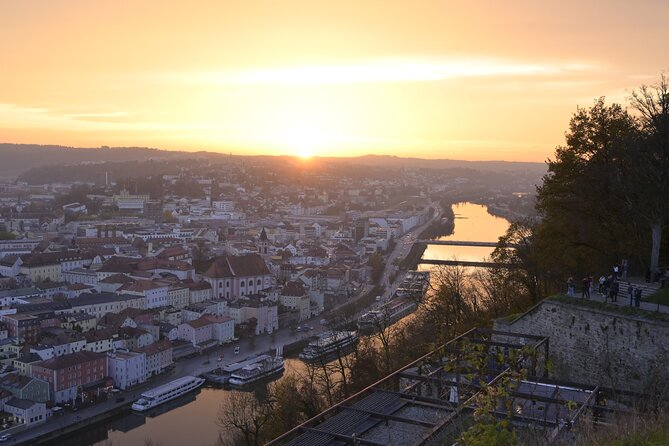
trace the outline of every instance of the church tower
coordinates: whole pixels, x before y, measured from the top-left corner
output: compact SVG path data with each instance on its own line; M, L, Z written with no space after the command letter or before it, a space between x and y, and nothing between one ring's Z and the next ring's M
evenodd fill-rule
M264 226L263 228L260 235L258 243L258 253L261 255L267 255L269 252L269 245L270 245Z

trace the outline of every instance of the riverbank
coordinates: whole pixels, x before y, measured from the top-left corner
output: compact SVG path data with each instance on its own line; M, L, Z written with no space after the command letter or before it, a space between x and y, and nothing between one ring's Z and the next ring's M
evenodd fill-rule
M418 235L418 239L436 239L452 235L455 227L455 216L453 208L455 204L452 200L442 199L439 204L442 211L442 217L434 221ZM414 244L405 258L399 264L400 268L406 270L415 270L428 246L424 244Z

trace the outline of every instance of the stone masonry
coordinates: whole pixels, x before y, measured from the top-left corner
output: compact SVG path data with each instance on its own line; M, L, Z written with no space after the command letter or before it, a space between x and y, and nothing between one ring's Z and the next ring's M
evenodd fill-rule
M546 299L515 320L497 319L494 324L494 330L549 337L550 350L549 356L554 366L550 374L552 378L568 381L652 394L669 394L669 321L650 318L642 312L635 314L624 314L602 306L590 305L586 306L562 300Z

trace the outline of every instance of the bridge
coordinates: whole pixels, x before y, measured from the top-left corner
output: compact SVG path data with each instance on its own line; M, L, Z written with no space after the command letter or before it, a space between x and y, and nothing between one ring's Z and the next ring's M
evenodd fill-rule
M439 265L457 266L472 267L509 267L504 265L491 262L475 261L449 260L427 259L421 259L417 262L420 264Z
M497 242L471 241L444 240L431 240L423 239L415 241L417 244L436 245L462 246L492 247L497 247Z

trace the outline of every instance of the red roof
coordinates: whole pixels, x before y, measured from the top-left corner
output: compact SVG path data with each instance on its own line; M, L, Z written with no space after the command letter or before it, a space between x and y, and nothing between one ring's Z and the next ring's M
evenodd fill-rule
M218 278L241 277L267 275L271 274L264 260L257 254L248 254L237 256L226 256L217 258L203 276L211 278Z

